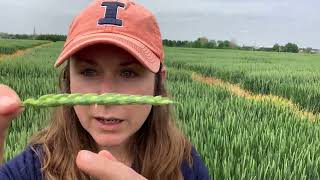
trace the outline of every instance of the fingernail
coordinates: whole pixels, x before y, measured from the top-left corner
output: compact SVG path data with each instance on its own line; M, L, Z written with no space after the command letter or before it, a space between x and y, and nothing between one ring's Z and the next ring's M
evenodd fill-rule
M0 96L0 106L4 107L8 106L17 102L14 98L7 96Z
M94 158L93 153L92 153L88 151L84 150L80 153L83 155L81 155L84 160L88 162L91 162Z

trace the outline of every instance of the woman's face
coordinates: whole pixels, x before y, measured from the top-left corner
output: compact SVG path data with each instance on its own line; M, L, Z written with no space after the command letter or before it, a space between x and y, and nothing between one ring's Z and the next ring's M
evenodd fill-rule
M94 45L81 50L71 58L70 65L70 87L71 93L115 93L141 95L154 95L154 90L155 74L144 67L132 55L121 49L113 46L103 45ZM151 111L152 105L92 105L88 106L82 105L76 105L74 109L82 125L94 139L100 148L107 147L120 146L126 144L130 137L140 129ZM110 125L110 121L99 119L97 117L118 119L122 119L121 123Z

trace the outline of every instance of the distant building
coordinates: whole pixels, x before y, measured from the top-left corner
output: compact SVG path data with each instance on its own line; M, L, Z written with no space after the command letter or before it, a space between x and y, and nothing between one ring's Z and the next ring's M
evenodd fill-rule
M299 51L301 53L308 53L315 54L318 53L316 54L320 53L320 49L315 49L308 47L310 48L300 48Z
M37 34L36 33L36 29L34 25L33 34L33 39L36 39Z
M313 49L312 48L311 53L320 53L320 49Z

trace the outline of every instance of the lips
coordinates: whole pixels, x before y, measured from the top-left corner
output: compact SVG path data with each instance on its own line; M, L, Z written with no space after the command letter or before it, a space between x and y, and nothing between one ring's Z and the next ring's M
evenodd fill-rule
M117 124L122 122L124 120L112 120L114 119L110 120L98 119L97 120L105 124Z
M109 122L121 122L125 120L113 117L107 117L99 116L95 116L94 118L100 121Z
M95 117L96 122L98 122L97 127L107 131L114 131L118 129L119 130L121 128L124 121L124 120L112 117L107 118L99 116L100 117Z

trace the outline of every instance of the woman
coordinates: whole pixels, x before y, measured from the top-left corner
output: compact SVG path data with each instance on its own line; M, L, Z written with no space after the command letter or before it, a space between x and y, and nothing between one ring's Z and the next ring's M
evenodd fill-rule
M170 106L134 105L109 106L103 105L78 105L73 107L67 106L56 108L50 125L33 136L27 148L19 155L0 167L0 179L112 179L116 180L125 179L139 180L146 179L154 180L167 179L173 180L180 179L209 179L208 171L198 153L192 145L176 126L170 110ZM163 64L164 56L160 31L154 16L142 6L130 1L100 1L93 2L73 20L63 49L55 64L55 68L66 62L61 72L59 85L61 93L113 93L143 95L156 95L167 96L164 84L166 77L166 71ZM25 110L20 108L21 102L16 92L6 85L0 85L0 117L1 149L3 149L5 134L11 121Z

